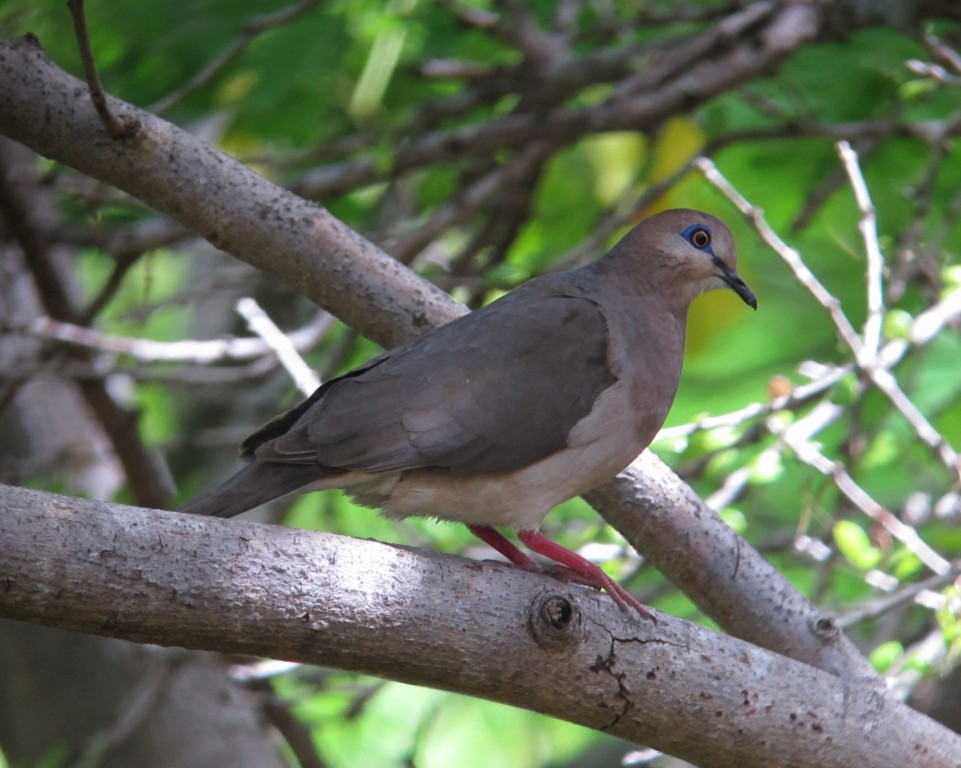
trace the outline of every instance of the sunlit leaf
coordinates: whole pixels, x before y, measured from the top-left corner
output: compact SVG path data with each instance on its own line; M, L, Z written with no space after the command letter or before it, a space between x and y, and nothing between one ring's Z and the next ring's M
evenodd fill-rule
M834 539L842 555L855 567L862 570L866 570L877 566L881 559L882 553L872 545L869 537L862 527L852 521L842 520L835 523L833 530Z
M873 667L880 673L884 672L904 655L904 647L899 641L889 641L876 646L870 653L868 658Z

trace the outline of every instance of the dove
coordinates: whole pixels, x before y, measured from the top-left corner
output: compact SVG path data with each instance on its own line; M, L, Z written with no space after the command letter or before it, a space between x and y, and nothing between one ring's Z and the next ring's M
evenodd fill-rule
M426 516L466 524L472 532L518 567L535 570L539 565L497 529L513 529L527 549L555 562L551 574L607 592L618 606L652 619L648 609L596 564L541 535L539 525L552 508L613 478L647 448L665 421L676 394L682 370L688 309L699 293L728 288L755 310L758 301L737 271L735 244L729 228L715 216L691 209L673 209L642 220L603 257L584 267L534 278L487 305L374 358L359 367L324 383L312 395L247 438L240 448L247 465L227 481L182 508L182 512L229 517L283 496L340 487L362 505L378 508L388 517Z

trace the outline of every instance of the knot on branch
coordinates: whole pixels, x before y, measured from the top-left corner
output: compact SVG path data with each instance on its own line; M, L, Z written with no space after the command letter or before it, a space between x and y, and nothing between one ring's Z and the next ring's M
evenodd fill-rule
M536 596L532 602L529 614L529 628L536 643L545 650L556 652L572 648L578 644L581 637L582 615L575 602L569 595L552 592L542 592Z
M839 634L840 630L836 621L833 617L825 617L818 618L812 622L812 628L816 636L822 641L827 642L835 639Z

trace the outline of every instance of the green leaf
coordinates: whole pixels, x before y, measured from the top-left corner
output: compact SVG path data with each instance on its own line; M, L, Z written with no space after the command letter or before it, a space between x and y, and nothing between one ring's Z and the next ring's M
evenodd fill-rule
M881 559L882 553L872 545L868 534L858 525L852 521L843 520L836 523L833 530L834 540L841 554L855 567L862 570L867 570L877 566Z
M756 485L773 482L782 476L784 469L781 453L773 450L765 450L756 457L750 464L750 481L752 485Z
M722 510L718 513L723 522L738 534L742 535L746 534L748 527L748 522L746 517L740 509L729 507Z
M910 333L913 322L913 317L906 311L899 309L894 309L887 313L884 319L883 329L885 338L890 339L905 339L909 338Z
M869 660L872 665L878 672L883 673L904 656L904 647L900 642L894 641L888 641L877 646L869 655Z

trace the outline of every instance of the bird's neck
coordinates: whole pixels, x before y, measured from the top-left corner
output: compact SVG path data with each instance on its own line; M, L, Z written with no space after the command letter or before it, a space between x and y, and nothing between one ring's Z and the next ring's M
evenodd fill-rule
M638 302L650 307L651 314L667 312L675 319L683 334L690 305L694 297L683 280L665 279L663 272L654 277L642 271L615 252L611 252L608 256L592 265L592 279L597 287L603 291L605 295L618 295L631 302Z

